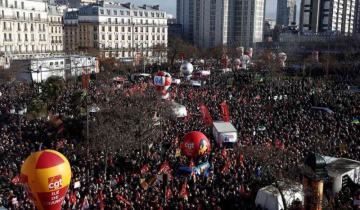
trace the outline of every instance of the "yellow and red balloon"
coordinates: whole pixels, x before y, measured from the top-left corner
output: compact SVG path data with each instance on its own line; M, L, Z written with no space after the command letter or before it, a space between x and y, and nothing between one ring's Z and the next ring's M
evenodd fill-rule
M58 152L53 150L44 150L31 154L25 161L21 169L20 181L23 185L23 187L29 197L39 210L60 210L63 201L70 184L71 178L71 170L70 165L65 156Z

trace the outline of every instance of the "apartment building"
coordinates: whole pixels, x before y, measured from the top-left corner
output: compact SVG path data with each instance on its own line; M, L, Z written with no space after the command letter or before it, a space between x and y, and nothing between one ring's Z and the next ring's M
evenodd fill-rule
M356 5L357 5L356 0L301 0L300 21L300 31L314 33L330 31L337 31L343 34L351 34L355 32L354 27L356 23L355 17L356 17L358 11Z
M161 45L167 46L168 42L168 34L167 17L166 12L160 10L159 5L153 6L147 5L139 6L135 6L131 3L102 2L99 4L92 4L75 9L69 9L64 16L64 32L65 50L69 52L81 51L98 50L101 57L134 58L137 53L141 56L151 57L155 56L153 47ZM166 57L166 53L161 56Z
M252 47L254 42L262 41L263 37L263 27L265 8L265 0L211 0L207 1L199 0L177 0L177 22L183 25L183 38L189 42L195 44L201 48L208 48L220 43L229 45L230 46L237 46Z
M58 33L52 34L51 27L56 26L61 28L62 22L62 15L56 6L50 5L48 3L41 0L0 0L0 51L10 58L21 59L26 58L45 57L62 54L62 44L58 44L55 48L51 47L51 38L56 36L57 40L62 40L62 32L60 28ZM50 20L56 21L56 23Z
M286 26L291 25L292 22L296 22L296 0L278 0L277 3L276 26L277 25L282 25Z

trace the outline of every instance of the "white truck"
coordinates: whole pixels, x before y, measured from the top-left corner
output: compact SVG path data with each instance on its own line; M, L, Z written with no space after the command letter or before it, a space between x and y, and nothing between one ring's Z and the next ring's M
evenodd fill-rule
M238 136L236 128L229 122L219 121L214 121L213 124L213 134L215 139L217 143L227 147L228 148L232 148L234 144L236 144L238 141Z

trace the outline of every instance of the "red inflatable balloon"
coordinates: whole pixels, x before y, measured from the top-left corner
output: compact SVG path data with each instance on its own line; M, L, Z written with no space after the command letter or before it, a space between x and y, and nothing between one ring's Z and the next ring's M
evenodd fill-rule
M181 147L183 154L187 157L196 157L206 154L204 153L209 153L211 149L210 143L208 139L203 133L197 131L193 131L188 133L184 136L184 142L183 142Z

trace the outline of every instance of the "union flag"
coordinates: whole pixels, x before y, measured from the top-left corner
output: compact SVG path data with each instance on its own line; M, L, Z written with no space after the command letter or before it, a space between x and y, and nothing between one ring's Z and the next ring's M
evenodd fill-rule
M166 192L166 199L168 200L172 198L173 196L172 192L170 188L171 187L169 187Z

